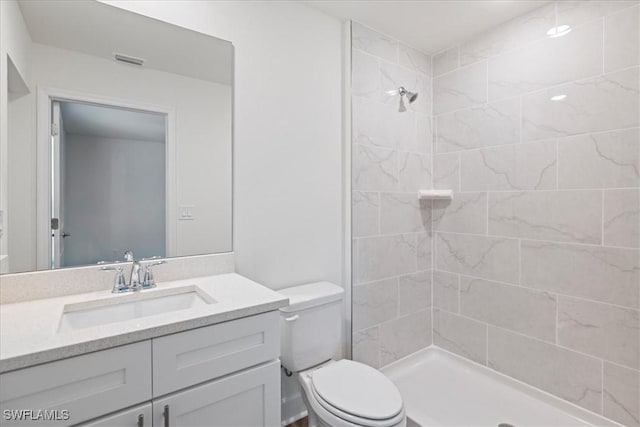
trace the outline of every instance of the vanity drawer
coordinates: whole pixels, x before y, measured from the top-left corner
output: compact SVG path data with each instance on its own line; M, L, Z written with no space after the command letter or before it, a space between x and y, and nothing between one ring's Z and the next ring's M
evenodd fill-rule
M278 358L280 349L279 338L280 333L278 312L275 311L163 337L152 340L153 352L153 396L160 396L187 387L229 374L245 368Z
M0 376L0 406L2 417L2 425L67 425L79 423L151 399L151 367L149 362L151 353L151 341L137 343L62 360L6 373ZM37 410L57 411L58 421L18 421L6 419L6 410ZM65 419L64 411L68 411L69 418Z

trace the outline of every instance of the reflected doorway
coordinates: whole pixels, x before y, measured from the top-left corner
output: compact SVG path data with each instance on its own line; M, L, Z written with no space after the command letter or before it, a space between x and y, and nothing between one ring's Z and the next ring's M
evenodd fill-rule
M50 255L51 268L57 268L93 264L103 261L121 260L125 250L132 250L137 257L167 256L166 171L167 116L162 113L122 108L110 105L51 99L51 120Z

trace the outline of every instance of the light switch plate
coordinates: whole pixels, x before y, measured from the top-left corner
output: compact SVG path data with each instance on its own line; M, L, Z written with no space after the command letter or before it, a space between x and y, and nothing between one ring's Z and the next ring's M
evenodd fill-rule
M179 210L179 220L194 220L195 218L194 214L195 206L193 205L180 205Z

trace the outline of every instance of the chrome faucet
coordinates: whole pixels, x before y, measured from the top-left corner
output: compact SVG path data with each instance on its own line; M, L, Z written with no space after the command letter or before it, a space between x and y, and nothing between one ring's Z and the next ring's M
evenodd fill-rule
M113 293L135 292L144 289L154 288L156 285L151 267L167 263L163 260L143 265L137 260L136 260L132 251L128 250L124 255L125 261L132 262L132 266L128 285L123 272L123 267L119 266L114 267L110 266L101 267L100 270L107 271L116 271L116 276L112 292ZM158 257L153 257L148 260L160 258ZM142 259L143 262L148 259Z
M132 265L129 283L129 287L130 287L132 291L136 291L142 289L142 284L140 276L141 274L142 266L139 261L135 259L133 252L131 250L127 250L124 255L125 261L134 263Z

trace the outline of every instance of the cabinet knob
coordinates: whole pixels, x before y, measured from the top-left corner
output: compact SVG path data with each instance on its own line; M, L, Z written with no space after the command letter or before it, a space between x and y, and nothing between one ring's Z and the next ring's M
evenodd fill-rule
M169 427L169 405L165 405L164 408L163 413L164 423L164 427Z
M137 427L144 427L144 416L143 414L139 414L137 423Z

